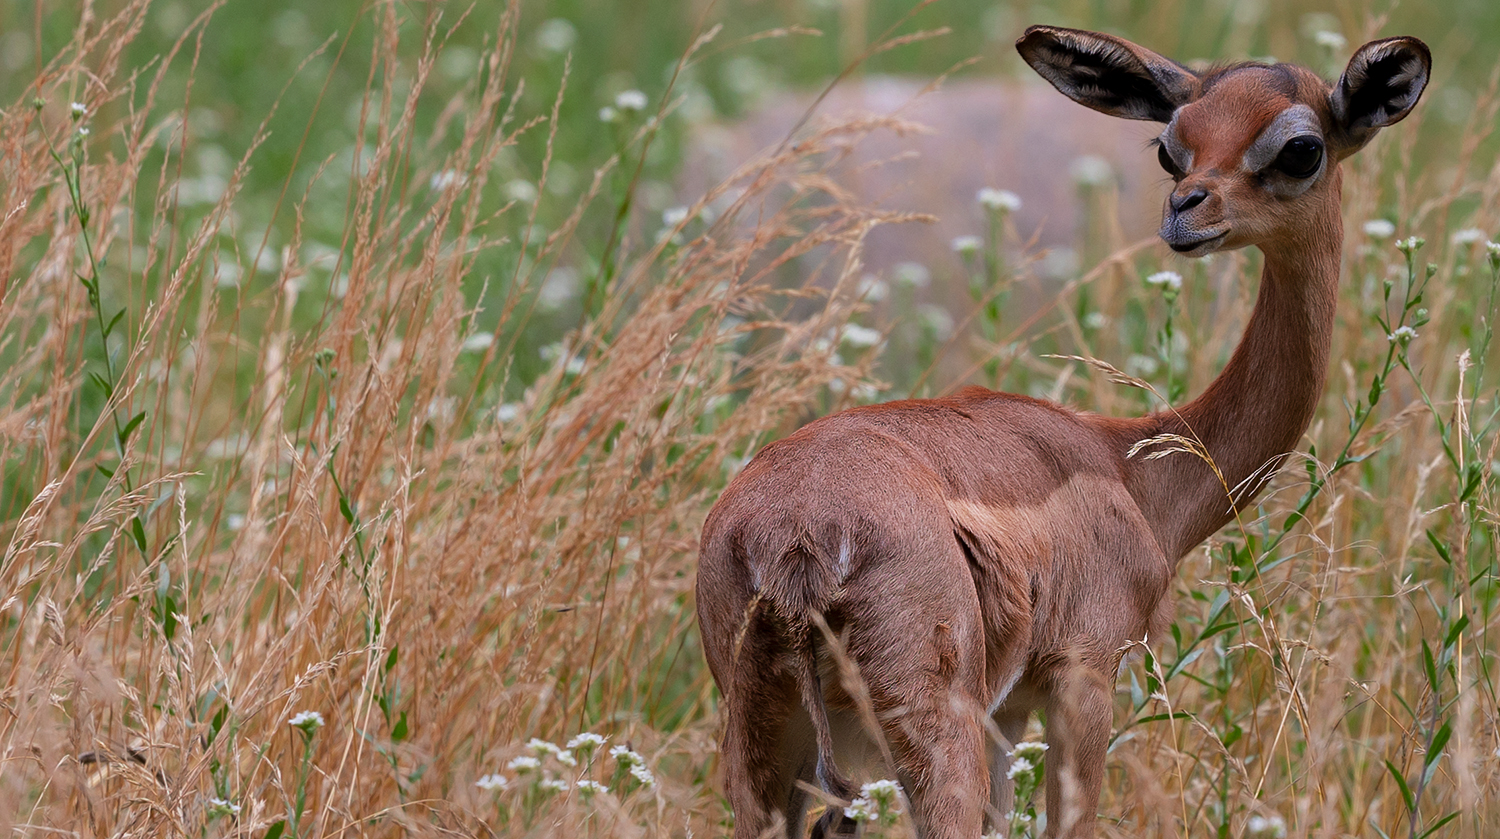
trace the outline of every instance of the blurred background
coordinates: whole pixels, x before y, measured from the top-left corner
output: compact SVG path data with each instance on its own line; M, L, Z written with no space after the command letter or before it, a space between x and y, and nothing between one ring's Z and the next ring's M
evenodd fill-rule
M1167 179L1148 145L1158 127L1103 117L1065 100L1022 65L1012 44L1034 22L1108 31L1193 66L1248 59L1297 62L1335 79L1355 47L1378 36L1417 35L1433 48L1434 76L1416 112L1345 164L1345 274L1328 393L1303 446L1254 513L1182 561L1173 630L1121 676L1101 836L1493 836L1500 821L1500 734L1495 400L1492 323L1500 266L1499 3L1364 0L933 0L556 0L552 2L138 2L0 3L0 736L0 832L269 837L377 834L721 836L732 820L716 786L719 697L700 655L692 602L698 533L711 502L759 447L832 410L979 384L1118 415L1160 409L1200 393L1230 355L1253 305L1260 258L1253 250L1184 261L1155 240ZM1046 811L1036 799L1009 835L1038 836ZM1131 388L1080 358L1095 357L1135 379Z

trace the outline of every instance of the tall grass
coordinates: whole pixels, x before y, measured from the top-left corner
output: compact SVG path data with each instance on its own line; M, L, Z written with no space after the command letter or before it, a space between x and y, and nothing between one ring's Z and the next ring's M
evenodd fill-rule
M1198 392L1228 356L1253 300L1254 255L1181 265L1185 288L1170 304L1141 279L1166 264L1146 243L1093 243L1110 255L1027 314L990 302L1030 277L1031 258L1009 226L992 229L975 311L951 346L871 296L858 258L865 234L905 216L853 203L828 172L864 134L905 128L889 119L813 124L662 224L638 208L641 173L675 124L675 91L608 124L614 152L585 176L576 207L545 206L568 97L567 75L537 101L514 72L522 7L512 0L461 90L441 94L431 81L455 22L430 9L376 3L367 14L368 81L348 153L302 162L272 203L290 233L247 235L239 205L266 122L209 201L191 167L194 70L213 10L188 23L174 50L137 68L121 58L147 18L144 3L86 20L0 120L0 469L0 655L0 831L93 835L720 835L731 818L714 790L715 693L701 660L691 604L697 529L719 489L756 448L817 414L877 397L879 370L904 370L849 323L890 327L890 342L928 360L957 355L1001 384L1116 413L1155 407L1149 392L1122 388L1051 352L1115 360L1166 394ZM1422 112L1361 154L1345 182L1349 248L1331 388L1307 441L1306 468L1287 468L1253 520L1183 562L1178 620L1122 682L1100 831L1107 836L1194 835L1490 835L1500 822L1495 623L1493 300L1497 261L1460 229L1500 227L1500 182L1485 143L1496 105L1491 92L1466 130L1456 170L1438 171L1413 157ZM576 319L559 326L544 293L564 268L580 275ZM520 143L541 151L532 191L499 180ZM1404 253L1362 229L1376 215L1428 240ZM330 246L304 237L305 219L341 206L342 240ZM351 52L348 39L313 48L303 73ZM722 47L705 26L678 69ZM538 331L556 339L544 364L532 360Z

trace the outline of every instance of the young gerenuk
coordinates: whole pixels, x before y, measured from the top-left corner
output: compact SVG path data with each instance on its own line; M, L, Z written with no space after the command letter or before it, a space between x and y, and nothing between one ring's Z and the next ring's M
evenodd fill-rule
M1324 387L1334 318L1342 236L1340 162L1413 109L1430 75L1430 52L1415 38L1390 38L1363 45L1333 86L1300 66L1247 63L1200 74L1118 37L1036 25L1016 43L1026 62L1068 98L1109 115L1163 123L1157 157L1175 183L1164 207L1160 236L1174 251L1190 256L1255 245L1265 257L1256 307L1231 361L1200 397L1179 409L1126 420L1081 413L1035 399L970 387L950 397L859 407L818 420L760 451L718 499L703 529L697 599L707 661L724 696L723 781L740 839L775 831L800 837L809 797L799 780L847 802L857 789L844 773L897 774L920 836L973 839L1011 808L1005 745L986 737L985 715L1014 744L1034 709L1046 711L1048 836L1092 836L1111 721L1112 687L1127 643L1161 635L1170 610L1167 594L1178 560L1252 501L1305 432ZM1195 456L1126 457L1133 447L1166 434L1197 441L1220 473ZM832 806L814 829L815 836L848 833L854 825ZM851 697L840 679L840 656L857 672L865 697ZM862 724L861 701L873 710L878 732Z

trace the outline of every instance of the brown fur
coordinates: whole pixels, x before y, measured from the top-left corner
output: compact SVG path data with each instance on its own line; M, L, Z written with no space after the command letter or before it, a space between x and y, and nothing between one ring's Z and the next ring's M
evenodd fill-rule
M1047 711L1049 836L1092 836L1111 718L1111 691L1123 647L1161 632L1171 612L1167 594L1178 559L1235 515L1226 485L1239 505L1247 503L1306 430L1326 377L1341 241L1337 136L1327 85L1300 68L1248 67L1222 71L1205 81L1184 75L1137 107L1114 92L1092 98L1090 76L1074 90L1064 71L1053 84L1081 101L1132 114L1174 102L1177 137L1196 161L1175 192L1205 189L1210 196L1176 220L1189 229L1230 229L1222 247L1260 246L1266 257L1258 302L1237 352L1204 394L1180 410L1133 419L1099 418L1029 398L971 387L949 397L862 407L826 417L763 449L726 489L704 524L697 596L706 657L725 700L724 781L740 838L778 829L797 837L808 799L799 781L847 798L853 787L837 770L861 738L887 743L902 785L921 835L972 839L1010 804L1005 747L984 742L983 715L1012 743L1036 708ZM1328 171L1294 198L1270 194L1236 163L1263 129L1296 101L1313 106L1328 139ZM1168 76L1188 71L1125 41L1047 29L1049 61L1073 49L1085 66L1094 47L1132 71L1131 58ZM879 731L859 731L857 701L807 663L813 655L857 669ZM1199 440L1223 476L1192 455L1127 458L1132 445L1165 432ZM831 652L819 621L839 640ZM830 817L819 831L844 827Z

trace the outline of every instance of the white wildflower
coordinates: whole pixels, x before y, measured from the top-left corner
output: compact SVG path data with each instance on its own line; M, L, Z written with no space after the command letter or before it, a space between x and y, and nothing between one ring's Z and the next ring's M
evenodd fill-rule
M575 788L582 794L585 799L592 797L592 795L607 791L607 787L603 783L587 779L576 781Z
M561 751L560 747L553 743L537 738L531 738L525 746L535 755L540 758L549 755L556 755Z
M614 105L619 111L627 113L639 112L645 110L649 103L646 94L639 90L631 89L619 93L615 98Z
M87 115L87 106L82 102L71 102L70 109L73 119L77 120Z
M460 171L448 169L436 172L429 178L429 186L432 191L437 192L445 191L451 187L460 187L467 183L467 176Z
M209 797L210 811L215 814L237 815L241 810L240 806L230 801L216 797ZM74 103L76 108L78 103Z
M861 823L872 821L879 815L872 802L864 798L855 798L844 810L845 817Z
M475 786L487 792L493 792L505 790L508 786L508 779L502 775L496 773L482 776L475 782Z
M568 360L564 367L564 372L569 375L579 375L585 370L585 359L579 356L575 356Z
M618 745L610 749L610 757L614 759L619 764L627 767L644 766L645 761L643 757L632 749L624 745Z
M89 128L85 126L80 126L77 130L77 134L79 138L83 138L89 136L90 132Z
M1492 241L1486 241L1486 247L1488 252L1491 257L1500 257L1500 242Z
M1031 772L1036 766L1029 760L1023 757L1016 757L1012 762L1008 770L1007 775L1007 779L1014 779L1019 776Z
M1396 248L1403 253L1409 255L1425 245L1425 239L1417 236L1410 236L1396 242Z
M524 179L514 179L504 185L503 191L507 199L523 204L528 204L534 202L538 196L538 192L534 184Z
M598 117L601 122L608 123L615 123L619 118L619 113L614 107L606 106L600 109L598 113Z
M648 788L655 786L656 782L654 775L644 764L637 764L630 767L630 774L643 786Z
M496 408L496 418L498 422L503 424L512 422L521 416L521 406L516 403L503 403Z
M1149 285L1155 286L1174 291L1180 290L1182 286L1182 278L1179 273L1172 271L1160 271L1147 276L1144 281Z
M1125 370L1128 374L1143 378L1148 378L1156 374L1160 367L1159 361L1154 357L1142 354L1132 354L1126 359Z
M1049 747L1046 743L1034 741L1026 741L1016 745L1010 754L1015 757L1029 760L1034 762L1042 758Z
M514 772L523 773L537 770L541 766L541 761L536 757L528 755L523 755L512 759L507 765L507 768Z
M1256 815L1250 817L1246 824L1246 837L1253 839L1283 839L1286 835L1286 824L1283 818L1278 815L1264 816Z
M840 342L858 348L872 347L879 344L882 337L881 333L877 330L851 323L845 325L840 334Z
M1313 39L1316 44L1334 51L1338 51L1344 49L1347 45L1347 40L1345 36L1339 32L1327 30L1323 30L1315 33Z
M493 342L493 335L487 332L478 332L467 337L462 344L462 350L465 352L481 352L489 348Z
M1022 205L1022 201L1016 193L1006 190L986 187L978 191L976 199L982 206L991 211L1012 213L1018 211Z
M687 220L689 216L689 208L682 206L679 206L666 209L662 213L662 220L664 225L670 228L675 227Z
M1013 810L1005 814L1004 819L1010 822L1024 824L1031 820L1031 815L1024 812L1017 812Z
M538 48L546 52L561 53L565 52L574 45L577 35L577 30L571 22L562 18L552 18L539 25L534 36L535 43Z
M1366 221L1363 226L1364 233L1369 237L1376 240L1383 240L1392 236L1396 231L1396 226L1389 220L1376 218Z
M1077 185L1085 187L1093 187L1105 185L1114 179L1113 167L1108 160L1096 155L1084 155L1074 160L1070 165L1069 170L1070 176Z
M874 274L866 274L861 277L857 287L857 295L862 299L874 302L882 301L888 296L889 288L887 283Z
M893 797L900 792L900 785L894 780L883 779L861 785L861 794L866 797L876 799L883 797Z
M936 340L945 341L952 336L955 325L952 315L943 307L933 304L923 304L918 306L918 313L924 328L932 334Z
M1471 245L1485 240L1486 236L1485 232L1477 228L1466 228L1454 232L1451 237L1451 242L1456 246L1460 246Z
M578 751L589 751L599 748L605 743L607 738L598 734L590 732L583 732L574 737L566 744L568 749Z
M325 721L322 715L316 711L301 711L288 720L290 726L300 729L309 734L325 725Z
M1107 325L1108 321L1108 317L1102 312L1098 311L1094 311L1087 314L1082 320L1082 324L1085 328L1093 330L1100 329Z
M567 792L569 785L566 780L558 778L549 777L539 781L538 786L542 789L551 792Z
M1399 343L1404 346L1417 338L1418 334L1416 330L1409 326L1402 326L1397 328L1394 332L1388 335L1388 341L1392 343Z
M930 272L924 265L914 262L903 262L896 265L894 269L894 278L898 283L915 288L924 288L929 285L931 278Z
M983 245L982 241L979 236L967 235L954 238L951 242L951 246L953 250L961 255L968 256L979 252Z

